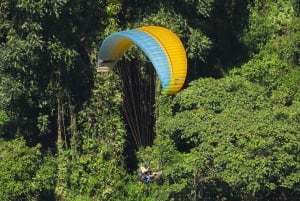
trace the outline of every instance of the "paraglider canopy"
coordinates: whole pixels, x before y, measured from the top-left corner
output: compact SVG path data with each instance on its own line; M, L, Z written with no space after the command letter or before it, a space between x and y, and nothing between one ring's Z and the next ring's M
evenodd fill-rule
M152 63L160 79L164 94L175 94L181 89L185 81L187 72L187 62L185 50L179 38L171 31L165 28L157 26L146 26L135 29L122 31L110 35L105 39L100 47L98 57L98 72L106 72L111 70L117 62L131 45L136 44L146 55Z

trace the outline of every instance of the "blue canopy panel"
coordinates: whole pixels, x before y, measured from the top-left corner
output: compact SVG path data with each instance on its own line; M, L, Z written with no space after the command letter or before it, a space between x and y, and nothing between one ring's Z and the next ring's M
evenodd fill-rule
M148 33L140 30L128 30L124 31L118 32L107 37L103 42L99 50L98 57L107 67L113 68L113 67L126 51L133 43L137 45L145 54L149 58L153 65L157 73L162 84L163 90L167 89L170 85L171 79L171 63L168 55L164 47L160 44L158 40Z

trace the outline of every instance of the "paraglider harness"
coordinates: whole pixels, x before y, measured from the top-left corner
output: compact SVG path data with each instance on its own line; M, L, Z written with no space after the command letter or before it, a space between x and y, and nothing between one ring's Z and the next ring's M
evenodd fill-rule
M97 72L103 73L111 71L111 69L108 64L114 63L116 61L114 60L106 60L98 59L98 65L96 71L97 69Z
M152 178L150 174L146 173L139 172L138 177L140 181L146 184L148 184L152 182L154 178L153 177Z
M152 182L153 182L153 181L155 177L156 176L162 174L162 171L158 172L152 172L149 166L142 166L141 168L141 172L138 173L138 179L142 182L148 184Z
M152 182L153 181L151 176L147 174L139 172L138 176L139 180L143 182L144 183L148 184Z

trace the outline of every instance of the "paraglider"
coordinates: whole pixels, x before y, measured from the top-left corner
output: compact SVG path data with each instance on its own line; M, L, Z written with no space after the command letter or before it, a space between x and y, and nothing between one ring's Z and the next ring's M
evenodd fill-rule
M122 31L109 35L103 42L99 49L98 58L99 71L108 71L113 68L113 67L131 45L136 44L146 55L152 63L158 75L162 85L163 92L166 94L175 94L181 89L185 81L187 70L187 62L185 49L179 38L170 30L159 26L146 26L135 29Z
M153 182L156 177L161 175L162 173L162 171L157 171L155 172L151 170L149 166L143 165L140 168L140 172L138 174L138 179L142 182L148 184L152 182Z
M136 29L126 30L114 33L105 38L99 49L98 56L98 65L97 72L110 72L130 47L134 45L141 49L148 58L153 66L162 86L162 94L172 95L180 91L185 81L187 72L187 61L185 49L182 43L175 33L168 29L158 26L145 26ZM154 137L154 133L153 129L154 125L153 111L154 99L154 91L155 89L151 83L155 83L150 75L149 86L142 85L139 78L131 77L136 66L123 65L118 68L122 77L124 85L123 94L124 95L123 108L126 124L129 128L129 130L133 137L137 147L147 146L152 144Z

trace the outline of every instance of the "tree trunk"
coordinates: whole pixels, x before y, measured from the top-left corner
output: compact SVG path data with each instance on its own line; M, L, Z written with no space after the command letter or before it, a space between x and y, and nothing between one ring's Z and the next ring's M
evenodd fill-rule
M64 152L64 146L63 131L62 118L63 120L62 107L63 107L60 99L58 99L57 104L57 180L55 192L58 201L59 200L64 200L66 188L67 166L67 161Z

